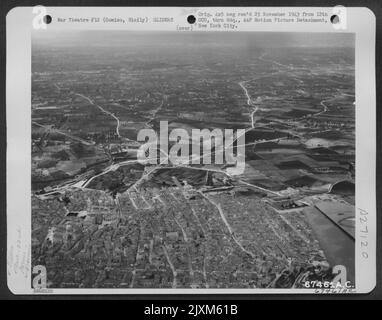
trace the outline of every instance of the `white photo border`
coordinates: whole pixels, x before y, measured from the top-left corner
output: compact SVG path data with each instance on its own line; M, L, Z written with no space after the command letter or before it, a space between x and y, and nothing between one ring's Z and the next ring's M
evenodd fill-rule
M31 287L31 112L31 42L32 22L35 16L32 7L16 7L7 14L6 25L6 110L7 132L7 273L8 287L13 294L269 294L300 294L315 293L315 289L137 289L55 289L39 292L34 291ZM363 7L347 7L347 26L345 30L335 30L331 24L279 24L251 25L232 32L244 31L301 32L346 32L355 33L356 123L356 281L356 293L367 293L372 291L376 285L376 96L375 69L375 39L376 19L374 14L370 9ZM117 17L125 12L132 16L174 16L175 23L156 25L147 24L143 25L93 24L52 24L48 27L58 31L74 29L79 30L141 30L145 28L159 30L175 30L176 26L187 26L186 18L190 14L197 14L198 10L213 12L217 11L261 10L320 10L332 13L333 7L320 8L284 7L219 7L196 8L168 7L127 7L123 8L91 7L46 7L47 13L53 16L102 16L106 14Z

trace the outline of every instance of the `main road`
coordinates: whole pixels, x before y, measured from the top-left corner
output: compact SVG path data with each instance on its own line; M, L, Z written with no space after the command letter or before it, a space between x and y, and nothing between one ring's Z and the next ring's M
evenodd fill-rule
M53 129L53 125L44 125L40 124L35 121L32 121L32 124L41 127L45 129L65 136L71 139L82 143L89 146L91 145L95 145L95 142L92 141L90 142L83 139L69 134L54 128Z

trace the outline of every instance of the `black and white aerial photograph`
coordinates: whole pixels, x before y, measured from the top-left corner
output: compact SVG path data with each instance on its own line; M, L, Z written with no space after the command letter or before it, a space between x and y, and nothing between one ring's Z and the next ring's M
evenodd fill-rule
M31 265L46 267L47 288L190 289L311 289L334 281L339 275L354 287L355 280L355 33L273 32L211 32L80 30L60 31L32 31L31 150Z

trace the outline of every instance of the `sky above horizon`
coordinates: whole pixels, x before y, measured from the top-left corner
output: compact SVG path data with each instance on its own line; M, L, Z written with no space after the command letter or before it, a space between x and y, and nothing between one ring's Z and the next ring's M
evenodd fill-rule
M266 48L270 47L343 47L354 48L355 44L355 34L351 33L316 33L308 32L304 33L288 32L203 32L149 31L101 31L97 30L91 31L66 31L62 32L41 30L32 32L32 44L39 46L100 46L104 47L143 46L151 45L162 46L176 46L180 45L195 46L250 46Z

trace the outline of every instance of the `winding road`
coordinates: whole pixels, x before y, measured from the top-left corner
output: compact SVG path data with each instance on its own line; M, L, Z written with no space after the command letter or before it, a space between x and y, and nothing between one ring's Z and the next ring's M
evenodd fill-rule
M120 125L120 121L118 117L117 117L112 113L106 110L102 107L97 104L91 99L88 97L78 93L77 93L74 95L81 97L89 102L90 104L95 106L100 109L100 110L106 114L110 115L112 117L117 121L116 132L117 136L120 137L121 137L120 133L119 132Z
M247 98L247 102L248 106L253 107L254 107L254 109L251 113L250 116L251 124L251 128L254 128L255 126L254 114L258 111L258 106L254 104L252 100L250 94L249 96L248 90L245 86L244 84L252 80L246 80L248 81L243 81L239 82L240 87L242 88Z

